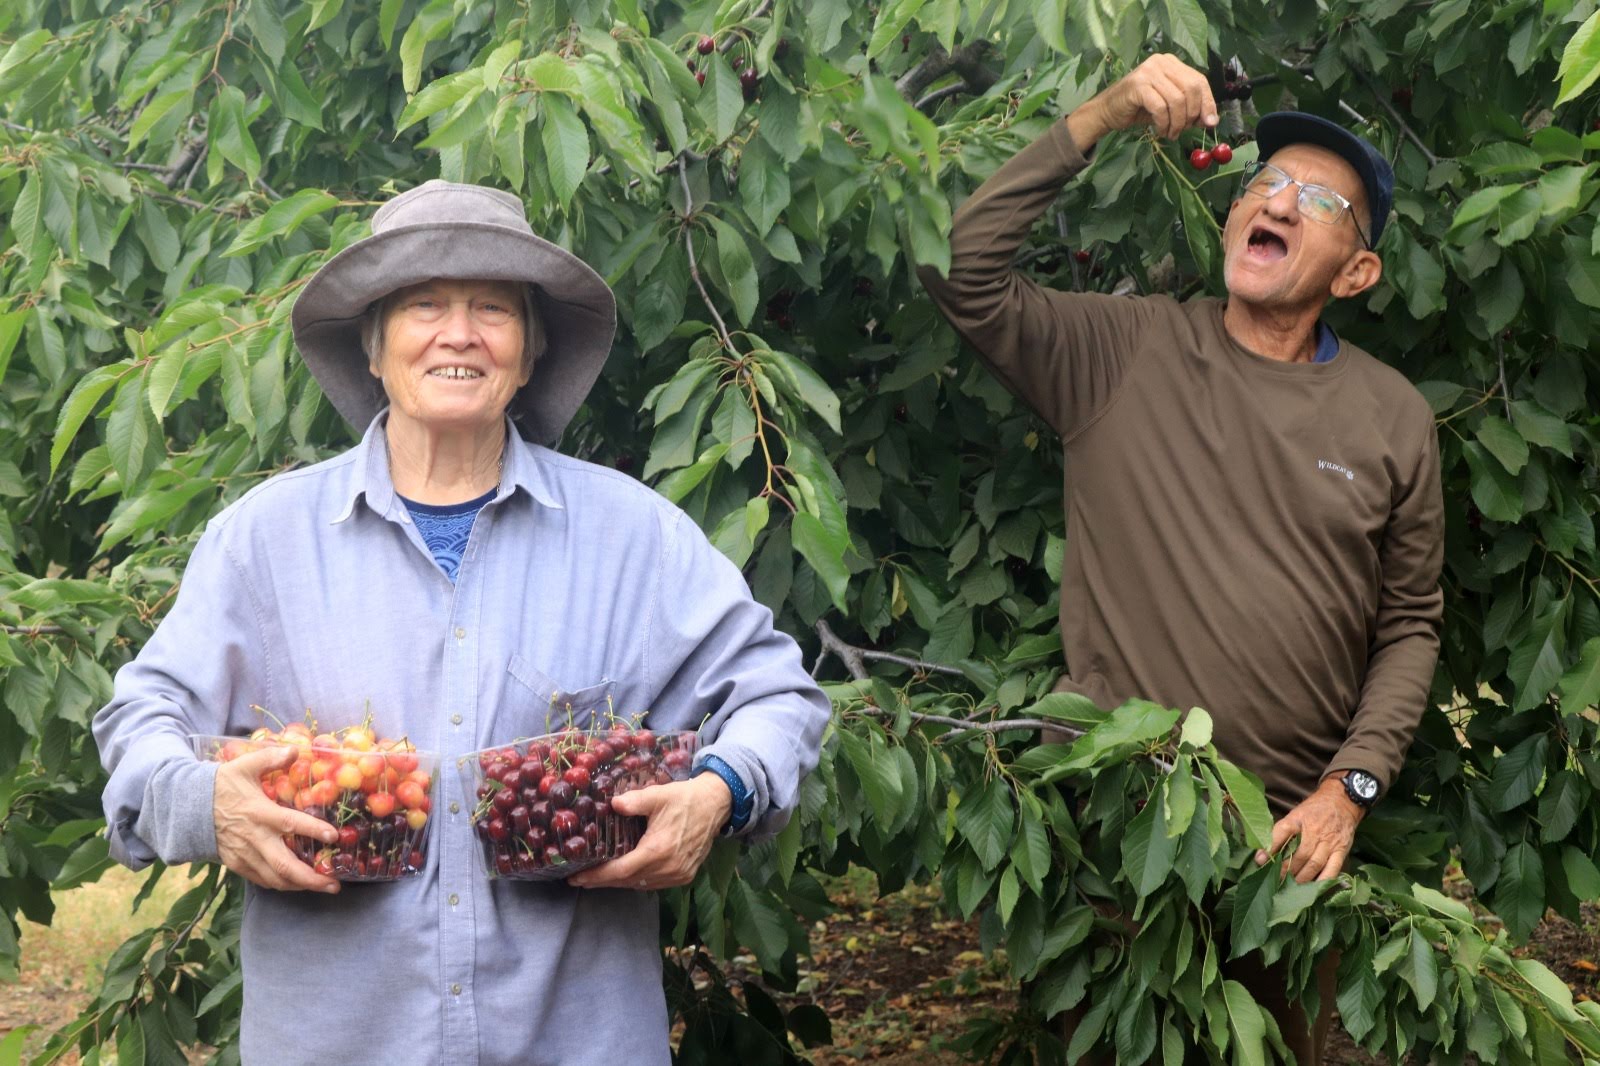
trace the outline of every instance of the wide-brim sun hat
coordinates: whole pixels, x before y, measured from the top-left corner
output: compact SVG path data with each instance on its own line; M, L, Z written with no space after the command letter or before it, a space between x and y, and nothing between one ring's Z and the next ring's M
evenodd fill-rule
M302 291L290 315L294 339L310 371L333 406L360 433L388 402L380 380L372 375L359 335L363 313L377 300L403 287L435 279L508 281L531 284L547 342L528 383L516 392L507 411L532 441L553 444L580 407L600 373L612 345L616 323L615 297L606 282L576 255L534 234L521 201L511 194L487 187L431 180L386 202L371 219L372 235L339 252L322 266Z
M1365 188L1370 219L1370 232L1367 237L1372 248L1377 248L1392 208L1395 177L1391 163L1370 142L1339 124L1323 117L1303 112L1273 112L1260 118L1256 127L1259 158L1265 160L1282 148L1295 143L1311 144L1334 152L1351 165Z

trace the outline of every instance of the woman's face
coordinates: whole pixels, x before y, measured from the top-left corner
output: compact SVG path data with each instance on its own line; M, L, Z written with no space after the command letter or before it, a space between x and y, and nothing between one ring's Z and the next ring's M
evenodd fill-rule
M530 377L523 363L524 344L523 299L515 283L495 281L432 280L395 291L385 300L381 357L371 372L381 379L394 413L428 428L447 431L478 428L499 423L513 395Z

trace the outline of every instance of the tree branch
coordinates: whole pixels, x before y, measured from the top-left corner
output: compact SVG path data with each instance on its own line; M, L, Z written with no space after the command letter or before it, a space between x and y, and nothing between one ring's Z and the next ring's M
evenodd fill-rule
M1356 74L1372 93L1374 97L1388 112L1397 124L1404 135L1420 150L1431 167L1438 164L1440 158L1432 152L1398 110L1376 82L1375 78L1364 70L1357 70Z
M22 626L6 624L0 626L0 632L12 635L33 636L66 633L64 627L57 625L46 625Z
M914 105L917 110L927 112L945 99L971 91L971 87L963 80L943 87L929 93L918 100Z
M988 41L980 39L959 47L952 54L936 44L927 57L898 79L895 86L902 95L912 99L920 98L933 83L952 71L958 73L967 87L976 95L986 91L997 81L997 76L982 64L982 59L988 55L991 47Z
M855 680L861 680L869 677L864 661L884 661L907 667L925 673L938 673L953 676L965 676L964 672L957 667L920 660L892 653L863 648L846 643L833 632L825 620L819 620L814 627L823 645L823 649L815 665L819 667L828 654L837 655ZM812 675L817 676L815 666Z
M178 179L191 172L205 150L207 143L207 134L202 134L186 143L183 150L175 161L169 166L157 171L158 179L171 188Z

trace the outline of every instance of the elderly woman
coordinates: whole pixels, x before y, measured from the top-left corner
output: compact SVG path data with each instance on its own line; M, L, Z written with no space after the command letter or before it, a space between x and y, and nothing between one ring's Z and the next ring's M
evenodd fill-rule
M242 925L244 1063L667 1064L669 1055L654 889L689 882L719 832L766 836L785 824L816 758L829 706L804 671L798 650L690 518L631 478L549 451L602 369L614 331L614 298L600 276L567 252L533 235L518 199L492 189L431 181L390 201L373 217L373 235L332 258L307 285L293 312L295 340L330 401L365 434L359 445L330 461L270 478L215 517L195 548L174 607L136 659L123 668L94 728L110 778L104 797L112 854L130 867L218 859L250 881ZM458 755L547 729L549 708L573 708L580 725L610 704L659 730L701 729L694 777L616 797L616 810L649 818L638 849L564 882L490 881L478 870L470 815L474 801L453 772ZM328 824L263 798L258 776L291 761L293 748L257 753L220 766L191 755L188 733L242 734L262 723L250 706L327 712L370 703L382 730L442 754L423 872L390 884L342 885L313 871L284 845L285 832L336 839Z

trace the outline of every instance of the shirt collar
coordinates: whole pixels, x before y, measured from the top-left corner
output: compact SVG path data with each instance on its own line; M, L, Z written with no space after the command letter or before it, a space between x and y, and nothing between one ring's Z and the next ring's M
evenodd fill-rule
M387 518L399 498L394 489L388 460L385 427L388 410L386 406L373 419L359 443L351 452L351 461L345 467L346 482L337 495L341 508L329 524L340 524L352 516L358 501L364 497L368 507L381 517ZM539 453L544 450L522 439L510 417L506 417L507 447L500 485L493 499L497 503L511 496L520 486L539 504L558 510L565 509L554 491Z

